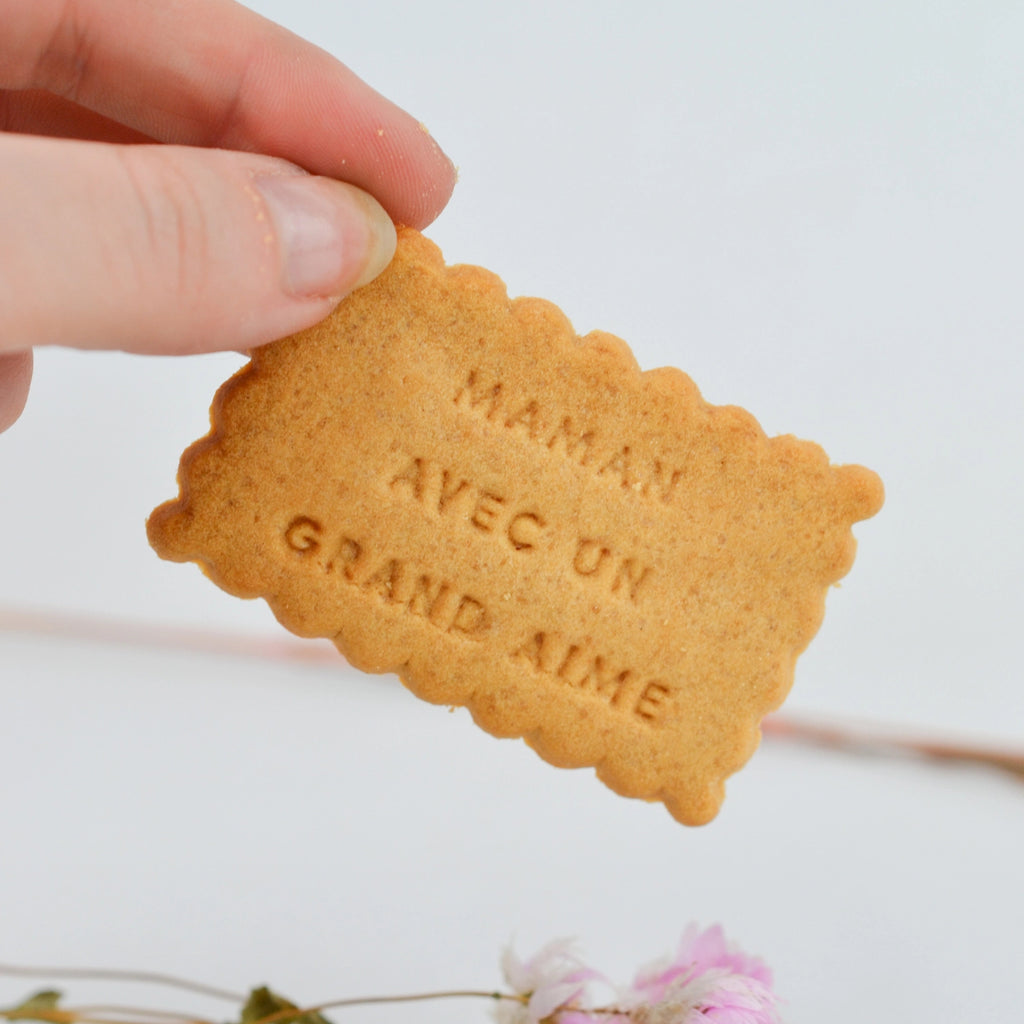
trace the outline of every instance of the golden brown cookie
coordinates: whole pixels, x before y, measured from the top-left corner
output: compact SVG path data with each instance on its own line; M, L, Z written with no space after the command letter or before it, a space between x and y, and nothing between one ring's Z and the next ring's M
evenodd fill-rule
M434 703L467 706L478 724L498 737L522 737L547 760L562 767L596 766L599 777L620 794L664 802L675 817L689 825L708 821L718 812L726 778L749 758L758 743L761 716L778 706L791 686L795 659L820 626L826 590L849 570L855 549L850 525L877 512L883 496L878 477L859 466L832 467L820 447L789 437L767 438L747 411L705 404L690 379L674 368L640 372L625 342L597 331L579 339L559 309L536 298L510 301L499 278L475 266L446 267L432 242L403 229L395 261L378 280L347 298L328 320L299 335L254 351L251 363L221 388L212 407L212 433L189 448L180 462L180 498L156 509L149 522L150 542L164 558L196 561L221 588L242 597L264 597L285 627L302 636L331 638L354 665L369 672L397 672L410 691Z

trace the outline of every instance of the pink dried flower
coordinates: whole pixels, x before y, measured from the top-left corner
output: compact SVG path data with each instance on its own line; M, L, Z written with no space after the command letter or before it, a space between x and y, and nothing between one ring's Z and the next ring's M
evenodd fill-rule
M589 980L598 977L597 973L585 967L576 952L572 941L563 939L551 942L529 959L523 962L510 947L503 955L502 968L505 979L515 994L527 998L526 1004L503 1000L496 1008L499 1024L537 1024L562 1011L583 1009L578 1004ZM570 1024L567 1014L560 1014L560 1021Z
M761 960L746 955L727 944L721 926L715 926L703 932L691 925L684 934L675 957L647 967L639 973L622 1006L638 1024L778 1024L777 1000L771 989L771 972Z

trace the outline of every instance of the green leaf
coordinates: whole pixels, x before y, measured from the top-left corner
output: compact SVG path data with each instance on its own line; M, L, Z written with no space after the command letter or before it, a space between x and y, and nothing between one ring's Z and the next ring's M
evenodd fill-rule
M26 1020L35 1020L50 1021L54 1011L58 1010L58 1005L63 993L55 990L44 990L34 994L17 1007L3 1011L3 1016L11 1021Z
M241 1024L256 1024L266 1018L284 1011L298 1011L300 1007L263 986L252 990L241 1014ZM293 1016L282 1017L281 1024L331 1024L328 1020L317 1012L302 1014L296 1012Z

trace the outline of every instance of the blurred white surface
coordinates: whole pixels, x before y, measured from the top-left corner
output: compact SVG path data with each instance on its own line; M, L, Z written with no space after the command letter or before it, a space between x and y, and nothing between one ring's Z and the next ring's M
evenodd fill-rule
M1024 259L1024 13L996 0L944 4L674 3L366 4L344 9L310 0L265 0L257 9L321 44L425 122L462 170L459 189L431 234L452 261L479 263L503 275L511 292L556 300L581 332L601 327L626 337L645 368L670 363L687 370L710 401L746 405L769 431L817 439L836 461L860 461L883 475L889 500L878 518L858 527L859 563L830 601L825 626L800 663L788 710L902 723L911 729L1024 745L1022 534ZM1019 1018L1019 958L1024 949L1024 791L996 778L766 746L734 781L720 819L696 832L676 826L661 809L616 799L586 773L555 772L522 747L481 735L464 716L419 704L390 681L320 668L0 635L0 960L90 962L184 972L237 988L268 980L295 999L497 982L498 948L514 934L524 952L557 935L578 934L597 965L624 980L638 964L670 950L687 920L715 921L774 966L790 1023ZM205 430L212 391L241 361L232 355L175 361L42 352L26 416L0 440L0 604L273 635L278 629L264 606L228 599L191 568L161 563L146 546L143 524L150 507L172 495L179 451ZM389 1020L481 1020L486 1007L459 1004L373 1012ZM0 980L0 1003L26 993L26 984Z

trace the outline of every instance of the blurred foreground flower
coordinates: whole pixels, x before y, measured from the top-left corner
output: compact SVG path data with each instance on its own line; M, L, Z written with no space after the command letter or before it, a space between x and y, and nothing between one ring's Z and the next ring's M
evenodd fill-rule
M630 1017L639 1024L697 1024L702 1021L720 1024L774 1024L778 1021L777 1000L771 989L771 972L761 960L747 955L727 944L722 927L715 926L702 932L692 925L684 934L675 957L643 969L635 981L630 995L632 999Z
M538 1024L557 1015L564 1024L567 1012L585 1009L580 1002L587 989L587 983L600 977L597 973L585 967L577 954L572 940L561 939L551 942L526 961L521 960L511 948L507 949L502 958L503 975L513 994L522 997L523 1001L502 1001L497 1005L495 1015L500 1024Z
M779 1020L770 969L759 959L746 955L727 943L720 925L701 931L691 924L683 936L675 956L645 967L612 1005L600 1006L589 990L589 982L606 980L596 971L586 968L567 941L549 944L524 963L510 950L503 958L506 982L526 1001L520 1004L499 1004L495 1011L499 1024L624 1024L763 1024L778 1024Z
M392 996L347 997L302 1008L264 987L255 988L247 997L204 984L153 972L16 967L0 964L0 975L71 977L172 986L237 1003L238 1008L231 1018L236 1024L331 1024L322 1014L323 1010L455 998L489 999L494 1003L498 1024L780 1024L770 971L759 959L747 955L728 944L718 925L703 931L692 925L684 934L675 955L640 970L632 985L617 992L603 975L584 964L571 941L555 940L524 961L510 949L502 958L503 975L511 991L461 989ZM0 1007L0 1021L35 1021L41 1024L216 1024L197 1015L114 1005L66 1006L62 992L48 989L8 1008ZM594 991L601 986L611 991L611 999L599 999Z

